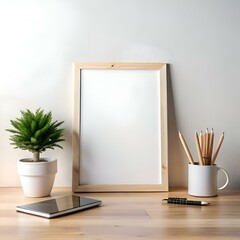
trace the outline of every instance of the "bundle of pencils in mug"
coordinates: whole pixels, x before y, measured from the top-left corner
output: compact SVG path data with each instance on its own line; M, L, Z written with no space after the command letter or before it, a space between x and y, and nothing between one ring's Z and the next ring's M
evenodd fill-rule
M195 142L198 155L199 163L195 163L193 159L192 155L186 142L182 134L179 131L179 137L186 153L190 164L208 165L212 165L215 163L217 156L222 144L224 137L224 132L220 137L218 143L214 152L213 153L214 137L214 133L213 128L210 132L208 129L204 132L201 131L199 136L197 130L195 133Z

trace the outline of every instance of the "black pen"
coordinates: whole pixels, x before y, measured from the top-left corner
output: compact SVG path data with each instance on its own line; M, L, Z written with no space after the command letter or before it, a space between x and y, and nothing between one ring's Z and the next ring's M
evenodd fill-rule
M163 199L163 201L167 201L167 203L174 204L190 205L194 205L203 206L209 205L210 203L202 201L189 200L186 198L170 198L166 199Z

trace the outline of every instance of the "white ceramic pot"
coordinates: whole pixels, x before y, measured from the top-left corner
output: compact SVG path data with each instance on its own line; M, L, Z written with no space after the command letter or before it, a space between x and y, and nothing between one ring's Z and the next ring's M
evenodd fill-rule
M27 159L22 159L18 160L17 165L18 173L20 176L21 183L23 190L24 194L29 197L40 197L49 196L52 190L56 172L57 172L57 160L55 159L49 159L45 158L43 159L47 161L45 162L28 162L23 160L29 160Z

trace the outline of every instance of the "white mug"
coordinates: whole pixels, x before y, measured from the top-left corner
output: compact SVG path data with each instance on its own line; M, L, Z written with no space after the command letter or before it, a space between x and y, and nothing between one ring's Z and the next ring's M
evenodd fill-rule
M204 197L208 197L217 196L217 191L223 189L227 186L229 181L229 177L226 171L216 165L207 165L189 164L188 167L188 194L193 196ZM219 187L217 185L217 177L218 171L222 171L225 175L226 177L226 181L223 186Z

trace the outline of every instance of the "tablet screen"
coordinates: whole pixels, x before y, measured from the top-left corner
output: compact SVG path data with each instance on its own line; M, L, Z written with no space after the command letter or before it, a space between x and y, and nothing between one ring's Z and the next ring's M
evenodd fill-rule
M47 200L30 204L22 205L16 207L17 211L19 211L32 214L50 218L51 217L59 216L65 214L73 212L100 205L102 202L99 200L88 198L82 197L75 195L70 195L62 197Z

